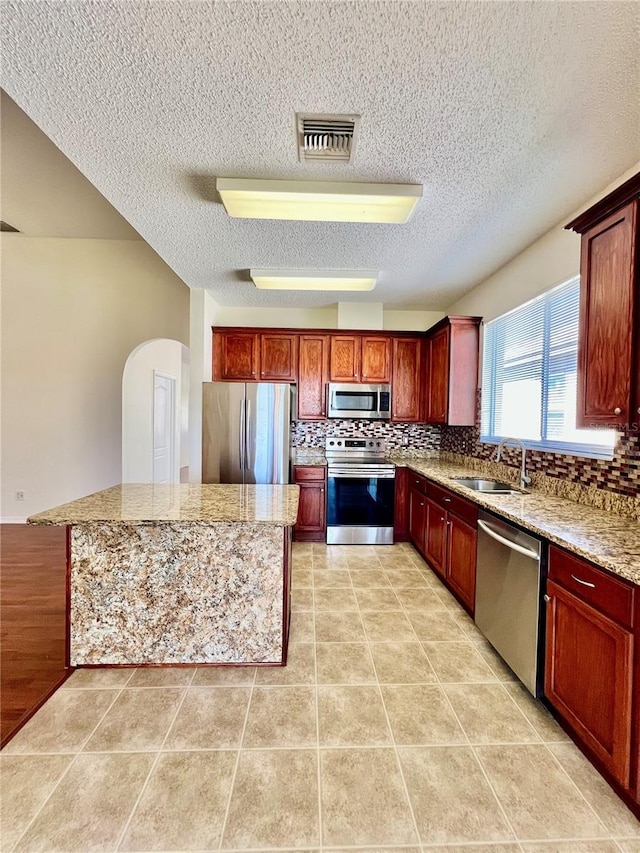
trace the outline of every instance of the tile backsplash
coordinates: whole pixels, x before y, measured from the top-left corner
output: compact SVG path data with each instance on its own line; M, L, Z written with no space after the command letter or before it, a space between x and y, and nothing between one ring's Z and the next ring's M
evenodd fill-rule
M441 427L421 424L397 423L369 420L332 420L323 421L297 421L292 424L291 439L291 446L299 450L314 448L324 448L326 437L336 436L349 437L359 436L385 439L389 450L436 451L440 449ZM403 440L408 443L403 445Z
M638 498L640 494L640 436L636 434L619 434L612 461L533 450L527 451L527 469L529 473L544 475L578 486L608 491L631 498ZM461 454L489 461L495 459L496 445L480 442L479 410L479 402L476 427L442 427L440 450L444 452ZM520 451L506 447L504 457L505 462L509 465L520 467Z

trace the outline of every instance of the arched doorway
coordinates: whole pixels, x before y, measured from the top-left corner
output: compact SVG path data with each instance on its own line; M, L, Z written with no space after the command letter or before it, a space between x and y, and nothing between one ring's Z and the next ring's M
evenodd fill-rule
M164 483L188 482L189 458L188 415L190 350L178 341L167 339L154 339L142 343L132 351L128 358L123 372L122 397L122 483Z

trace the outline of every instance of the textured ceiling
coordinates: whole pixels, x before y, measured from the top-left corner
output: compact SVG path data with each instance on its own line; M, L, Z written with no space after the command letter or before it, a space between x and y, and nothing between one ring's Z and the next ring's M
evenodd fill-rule
M617 2L394 2L165 2L20 2L2 0L3 87L182 278L191 286L208 288L218 302L228 305L314 306L336 301L330 294L257 292L243 273L250 267L381 268L381 282L371 294L349 295L351 301L383 301L388 307L442 309L540 236L640 158L639 3ZM229 220L215 199L212 182L216 175L424 183L424 197L410 223L398 226ZM363 117L354 165L298 163L294 130L295 111L357 113Z
M27 236L41 237L116 239L140 239L139 235L87 179L52 142L4 92L0 90L0 160L2 176L2 191L0 201L1 218Z

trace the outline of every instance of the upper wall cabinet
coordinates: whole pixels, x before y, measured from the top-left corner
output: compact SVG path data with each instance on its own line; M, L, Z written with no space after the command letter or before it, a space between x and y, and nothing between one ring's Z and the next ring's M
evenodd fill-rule
M265 332L260 335L260 380L266 382L295 382L297 378L298 346L299 335L274 332Z
M398 422L423 422L423 351L424 339L419 337L411 338L393 338L393 354L392 358L393 368L392 393L392 420Z
M249 332L241 329L233 330L214 330L213 339L213 381L257 381L259 377L260 336L254 332Z
M445 318L428 331L426 343L426 391L426 423L460 426L471 426L475 424L479 350L479 317L450 316Z
M389 383L391 371L391 339L387 336L379 336L363 335L361 339L361 380L366 383Z
M326 418L326 396L325 389L329 371L329 335L308 333L300 335L299 346L298 387L298 419L303 420L320 420Z
M389 383L390 379L391 365L391 341L389 336L380 335L332 334L331 339L330 368L330 381L339 382Z
M577 426L584 428L600 426L630 430L640 421L640 292L639 235L640 173L564 227L581 234L581 293L578 359Z

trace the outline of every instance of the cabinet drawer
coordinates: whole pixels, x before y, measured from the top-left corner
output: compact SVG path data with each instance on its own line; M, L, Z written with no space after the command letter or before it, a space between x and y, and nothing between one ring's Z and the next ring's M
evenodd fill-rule
M634 595L633 587L584 561L552 545L549 552L549 579L559 584L623 626L632 627L634 619L633 613Z
M476 525L478 514L478 509L476 505L453 493L430 482L429 482L427 492L430 498L448 511L453 512L472 526Z
M418 474L413 471L409 471L409 488L415 489L425 495L427 491L427 483L426 479L422 476Z
M326 469L324 466L294 466L294 482L319 481L324 481L325 477Z

